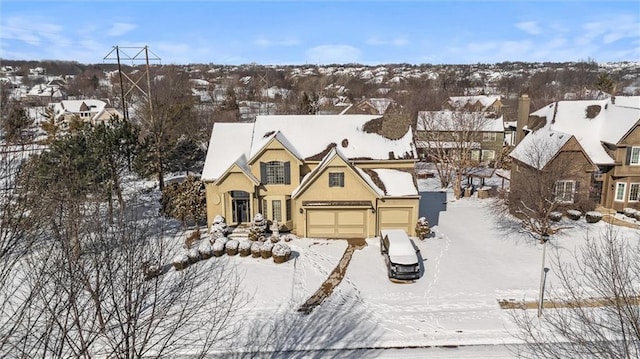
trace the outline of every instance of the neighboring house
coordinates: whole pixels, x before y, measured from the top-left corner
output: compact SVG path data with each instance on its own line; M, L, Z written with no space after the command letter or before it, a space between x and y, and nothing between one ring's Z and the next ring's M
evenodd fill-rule
M42 84L33 86L27 93L26 96L26 101L33 104L43 105L51 102L55 102L63 100L68 97L67 95L62 87L56 85Z
M445 110L452 110L474 112L490 112L501 113L503 105L500 96L494 96L479 95L475 96L451 96L443 103L442 108Z
M363 99L352 105L343 110L340 114L359 114L378 115L382 115L394 112L398 110L400 106L394 100L387 98L363 98Z
M444 110L446 111L419 111L416 125L416 147L421 158L428 158L430 149L437 148L452 148L463 145L467 145L473 147L472 159L479 162L488 163L494 161L499 156L504 144L505 137L503 117L491 112L467 112ZM474 132L469 144L461 144L459 139L467 137L461 132L470 131Z
M546 106L532 113L526 118L518 118L518 128L524 135L510 155L514 160L511 182L512 189L520 185L516 174L523 168L534 169L529 159L536 148L545 148L547 152L537 168L541 170L555 161L560 161L571 152L578 164L572 172L556 184L556 191L563 202L576 203L585 200L591 200L600 205L620 211L626 207L640 208L640 97L613 97L601 100L559 101ZM519 117L528 112L519 110Z
M400 228L413 235L418 216L419 195L417 190L414 167L416 161L411 127L401 139L392 140L375 133L369 133L364 130L366 123L379 120L382 116L370 115L279 115L275 116L257 116L255 123L214 123L202 176L206 186L207 214L209 229L215 216L219 214L226 218L227 222L236 224L249 223L258 212L270 220L275 221L303 237L341 238L370 237L378 236L381 229Z
M118 118L123 118L123 115L117 110L101 100L93 99L87 99L83 100L64 100L57 103L50 104L53 110L56 119L62 119L69 122L74 116L86 122L94 124L101 122L110 121L114 116Z

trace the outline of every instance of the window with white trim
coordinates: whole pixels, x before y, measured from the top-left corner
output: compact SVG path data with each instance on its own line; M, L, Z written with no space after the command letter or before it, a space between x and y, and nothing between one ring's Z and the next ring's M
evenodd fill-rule
M630 165L640 165L640 147L632 147L629 161Z
M619 182L617 183L616 184L615 201L622 202L625 200L626 187L626 183Z
M572 180L562 180L555 183L555 190L554 192L556 201L564 203L574 203L574 197L576 185L576 182Z
M285 184L285 169L284 162L276 161L272 161L267 163L266 164L266 174L267 184Z
M495 142L497 139L497 133L495 132L483 132L482 135L482 141L485 142Z
M639 193L640 195L640 183L631 183L629 189L629 201L632 202L638 202L640 198Z
M344 173L342 172L330 172L329 175L329 187L344 187Z
M280 200L273 200L272 203L272 219L275 221L282 222L282 210L281 206L282 204Z
M491 161L495 159L495 150L482 150L482 160L485 161Z

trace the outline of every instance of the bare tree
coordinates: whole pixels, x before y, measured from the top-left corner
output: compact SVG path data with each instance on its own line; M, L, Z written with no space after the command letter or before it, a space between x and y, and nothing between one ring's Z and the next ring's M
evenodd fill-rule
M514 335L522 341L523 345L513 348L517 355L524 358L616 358L627 359L640 357L640 246L637 238L625 238L609 224L598 237L588 237L585 245L568 260L558 252L553 257L551 268L558 276L557 282L552 284L549 293L553 299L548 302L550 307L540 318L525 310L514 312L512 316L520 329Z
M418 139L426 148L428 158L435 164L443 189L452 184L456 198L460 198L462 194L462 180L467 169L479 163L472 158L473 151L480 150L481 131L488 125L491 120L481 112L443 111L422 111L418 113L417 128L419 132Z
M594 169L594 165L586 158L576 141L571 135L553 131L542 129L527 136L521 143L510 155L513 159L511 175L511 189L508 199L509 210L520 219L524 229L537 237L552 235L560 229L557 222L552 219L551 213L568 209L579 209L586 211L595 209L595 203L588 198L588 192L591 181L591 173Z

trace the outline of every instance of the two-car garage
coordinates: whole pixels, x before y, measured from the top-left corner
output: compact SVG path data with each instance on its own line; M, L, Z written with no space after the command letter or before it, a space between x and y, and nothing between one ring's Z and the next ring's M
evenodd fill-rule
M378 236L381 229L404 229L408 234L413 234L417 213L417 206L402 206L397 204L387 207L379 206L376 210L369 201L368 205L338 206L305 206L305 236L312 238L364 238Z

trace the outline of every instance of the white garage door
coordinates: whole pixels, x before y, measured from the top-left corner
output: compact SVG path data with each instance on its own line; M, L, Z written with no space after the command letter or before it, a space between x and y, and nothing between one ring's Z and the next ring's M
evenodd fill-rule
M307 237L316 238L362 238L366 237L367 230L366 219L366 209L311 209L307 211Z
M409 234L413 233L413 229L409 228L411 221L411 217L413 212L411 207L400 207L396 208L379 208L379 230L390 229L401 229L405 230Z

